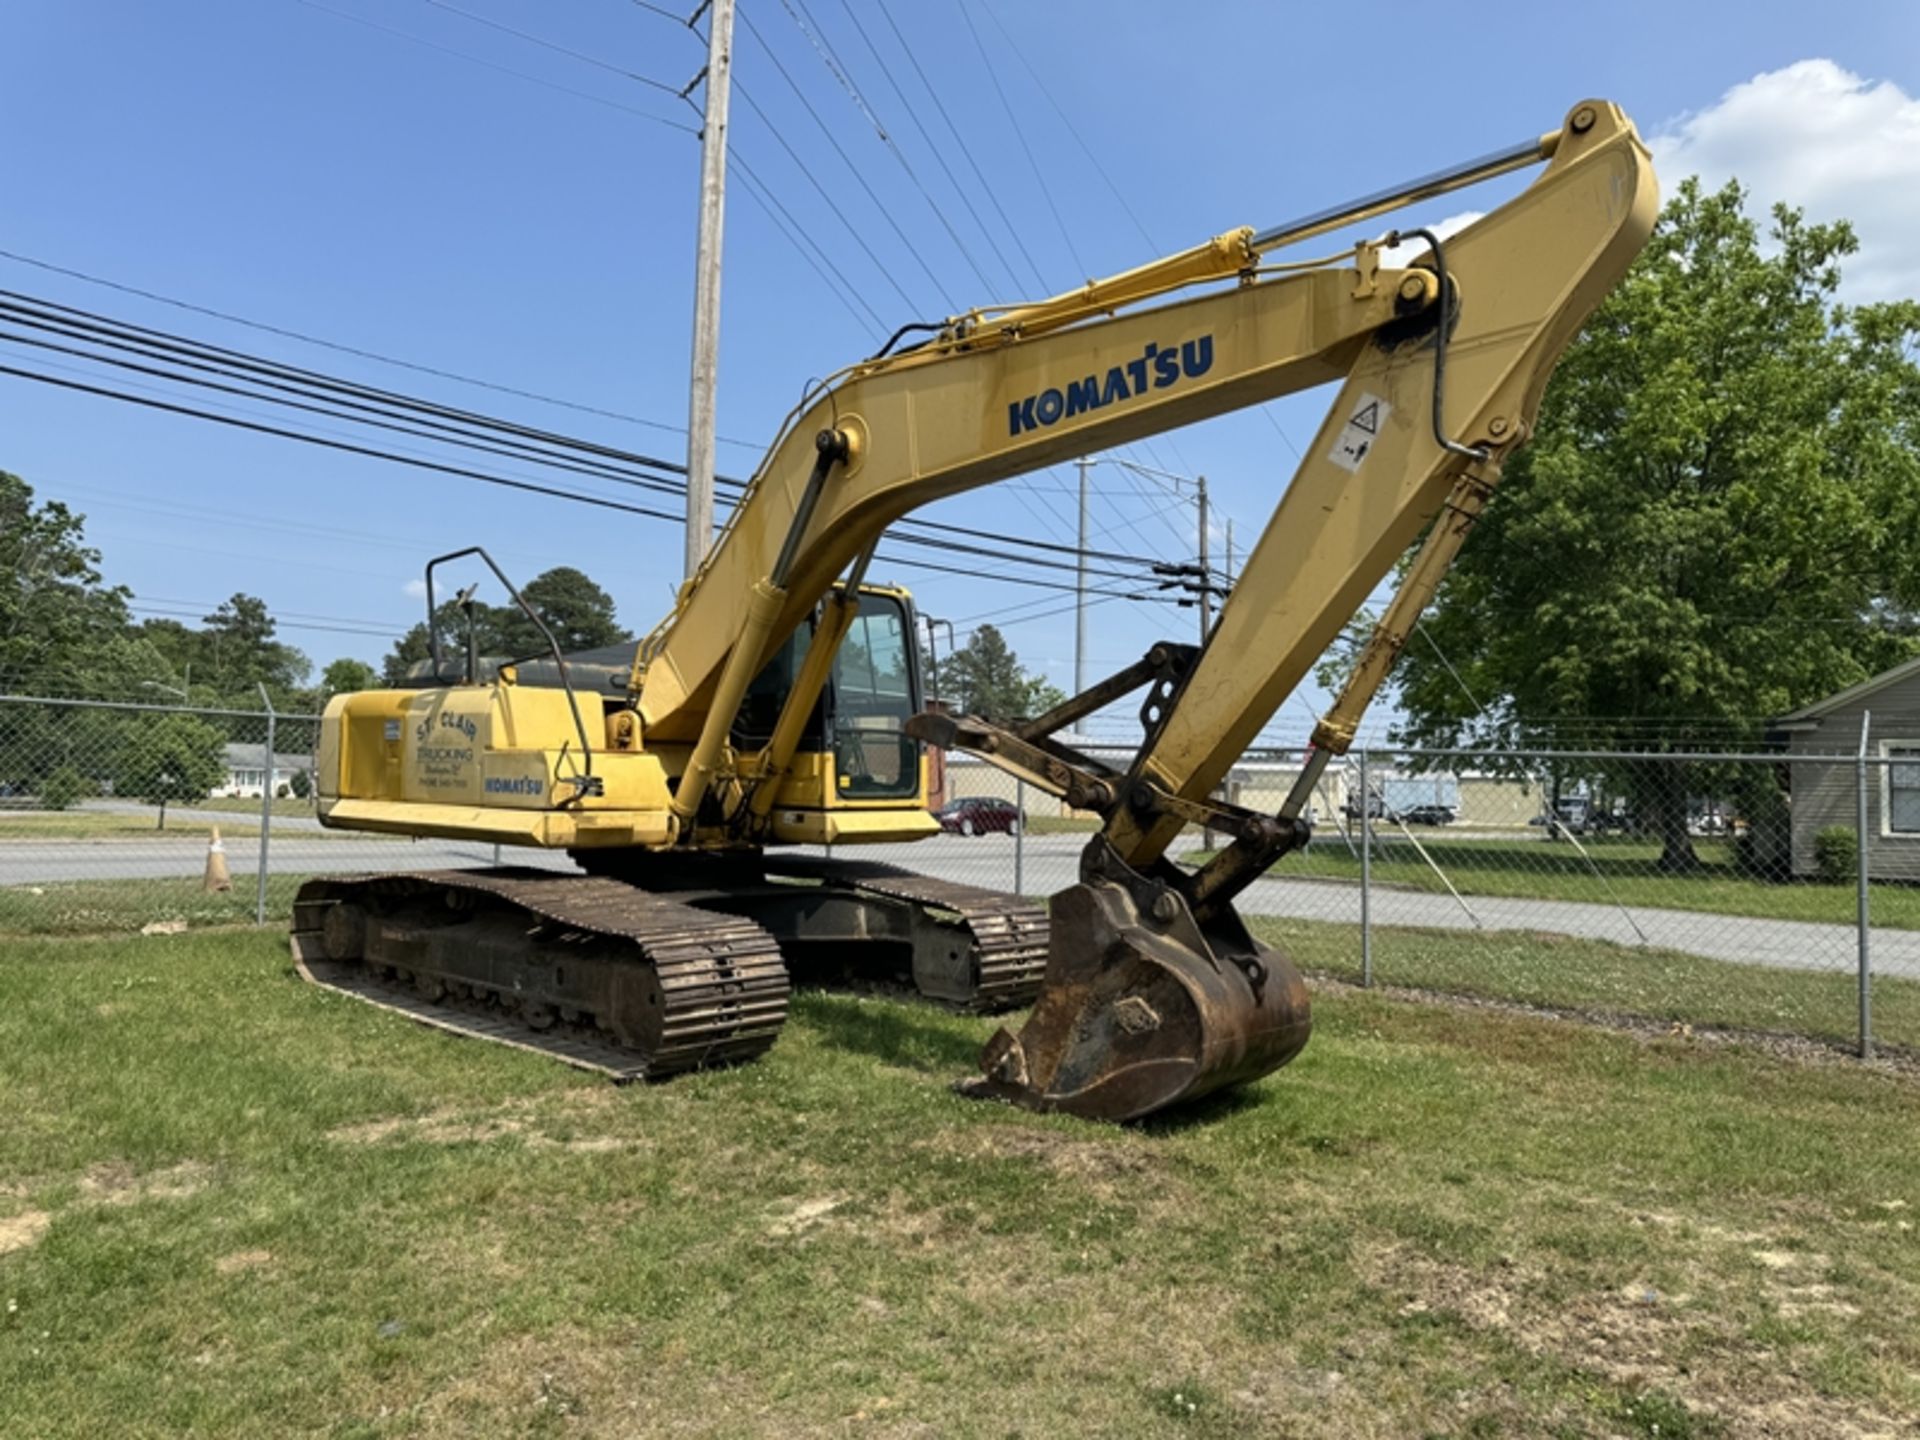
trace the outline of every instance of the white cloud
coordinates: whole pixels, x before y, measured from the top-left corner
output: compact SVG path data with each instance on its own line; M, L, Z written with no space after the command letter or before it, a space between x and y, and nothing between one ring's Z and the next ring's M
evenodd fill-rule
M1827 59L1806 59L1731 87L1714 105L1667 122L1649 140L1667 194L1684 175L1695 174L1711 189L1736 176L1749 190L1756 218L1762 218L1777 200L1803 209L1810 221L1851 220L1860 241L1860 251L1843 264L1843 297L1853 302L1920 296L1920 176L1920 102L1891 81L1870 81Z
M426 593L425 580L416 577L405 582L402 588L405 595L411 598L420 599L424 598Z

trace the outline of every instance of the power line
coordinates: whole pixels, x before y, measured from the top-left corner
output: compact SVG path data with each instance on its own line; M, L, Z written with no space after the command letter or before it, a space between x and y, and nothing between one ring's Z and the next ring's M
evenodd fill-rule
M698 134L697 127L624 104L617 101L524 72L427 39L371 19L312 0L295 0L299 4L406 40L410 42L522 80L631 114L655 124L691 134Z
M683 494L682 465L427 401L100 315L93 312L0 289L0 319L52 332L88 345L111 348L281 393L267 394L1 330L1 338L160 378L360 424L676 496ZM1079 558L1080 548L907 516L897 524ZM969 553L1065 570L1064 564L896 533L904 543L940 544ZM1154 562L1149 557L1088 549L1086 557L1142 568ZM747 482L721 475L720 483L741 491Z
M989 183L983 171L896 23L885 0L876 0L876 5L919 79L922 89L933 102L971 168L982 191L986 194L1034 276L1037 286L1044 291L1046 287L1040 270L1027 249L1020 229L1012 224L1000 202L997 189Z
M201 611L205 619L212 620L215 613L230 603L230 599L217 602L209 602L141 593L130 595L130 599L146 604L182 607ZM388 627L392 622L363 617L346 617L329 614L293 610L281 611L272 611L272 617L276 622L283 618L319 621L337 624Z
M0 257L20 264L185 311L393 367L539 403L682 435L684 427L576 402L388 355L205 306L1 248ZM755 443L721 436L723 443L755 450L762 448Z
M52 376L12 366L0 365L0 373L54 386L244 430L407 465L506 488L679 523L681 516L599 497L477 471L468 468L389 451L329 437L314 435L89 383Z
M433 431L448 429L442 425L426 429L377 418L359 416L296 399L261 394L214 380L200 379L130 360L120 359L45 340L0 330L0 338L12 343L40 348L154 377L256 401L261 400L288 408L502 457L536 463L598 479L607 479L668 494L679 493L678 488L668 481L651 482L618 474L601 467L583 465L514 447L507 447ZM291 388L265 380L249 380L253 384L279 390ZM338 401L348 411L367 410L371 407ZM196 370L213 368L190 361L175 361ZM4 304L0 304L0 318L12 319ZM116 345L110 340L91 340L94 345Z
M694 20L646 0L632 0L638 8L668 19L692 29Z
M954 313L958 307L933 273L924 258L893 216L892 209L881 201L868 182L863 171L853 162L811 102L754 23L749 13L743 8L737 12L739 19L770 59L777 71L871 202L942 299L948 313Z
M637 116L696 137L701 133L699 127L685 122L665 118L602 96L544 79L423 38L410 33L321 3L317 0L296 0L296 2L441 52L548 88ZM653 87L667 90L678 99L685 100L685 95L675 88L601 61L594 57L543 40L539 37L518 31L463 11L454 11L484 24L490 24L535 44L567 54L578 60L604 68L608 68ZM679 428L612 412L595 410L591 407L570 404L570 408L582 409L646 425L652 425L671 430ZM775 227L801 254L818 273L819 268L799 242L794 232L784 228L776 219ZM768 201L772 199L772 193L763 182L756 182L765 193L765 198L749 189L748 193L764 210L769 208ZM857 293L848 285L844 290L834 291L843 304L848 304L848 293ZM887 326L876 317L875 331L879 334L885 334ZM718 437L722 443L741 445L750 443L734 440L728 437ZM567 404L536 395L527 397L554 403ZM441 0L427 0L427 3L441 4ZM729 154L735 154L734 148L730 143ZM451 6L442 4L442 8L455 9ZM465 379L457 375L446 378ZM410 367L424 370L428 367ZM429 370L429 373L445 373Z
M45 329L94 344L161 356L171 363L247 378L248 383L300 393L330 393L330 403L380 413L362 401L423 417L419 423L456 434L455 427L495 432L535 446L564 450L662 472L682 475L684 467L676 462L625 451L308 370L59 303L0 289L0 319Z
M0 365L0 373L36 382L252 432L387 461L486 484L680 525L682 516L582 492L570 491L416 456L304 432L78 380L66 379L10 365ZM888 554L879 557L885 564L1070 593L1072 585L1027 576L984 571ZM1092 592L1139 600L1162 600L1158 595L1100 589Z
M832 195L786 138L780 127L774 123L736 76L733 83L741 97L841 222L844 229L898 296L911 313L920 309L856 229L846 224ZM729 149L731 154L734 149L730 141Z
M399 627L378 628L340 625L321 622L275 618L276 627L294 630L324 632L391 640ZM151 619L178 620L205 618L196 615L194 611L139 604L129 604L128 609L130 613Z
M422 2L476 23L523 40L545 49L589 64L662 92L678 100L683 96L682 88L627 69L594 56L453 5L446 0L422 0Z
M1040 494L1038 487L1034 486L1030 481L1022 478L1009 481L1009 487L1021 505L1038 521L1045 526L1051 523L1055 533L1072 533L1072 526L1053 504ZM776 139L787 152L790 157L810 182L834 211L837 217L839 214L839 210L821 182L811 169L787 141L782 131L774 125L770 118L761 108L743 83L736 78L735 86L744 101L773 133ZM857 230L849 229L849 233L874 265L879 269L882 275L909 308L913 308L913 303L897 280L866 243ZM1029 500L1022 491L1031 492L1040 503L1045 506L1046 514L1042 514L1041 510L1037 508L1033 500ZM792 78L788 76L782 67L783 77L787 79L789 85L794 87L798 94L798 87L794 85ZM954 133L956 139L960 141L963 151L965 150L965 143L956 129ZM760 40L761 45L766 49L766 43L755 30L755 38ZM913 61L917 72L919 65L908 50L909 61ZM824 131L824 125L815 113L816 124L821 124ZM1018 232L1014 231L1016 242L1020 244ZM1001 210L1002 218L1005 222L1005 211ZM776 66L780 65L778 59L774 56ZM997 197L994 201L997 209L999 208ZM979 168L976 162L974 167L977 174ZM805 97L801 96L803 104L806 104ZM895 31L897 38L899 33L896 26ZM936 289L941 289L936 280ZM949 129L953 128L949 118ZM936 94L935 99L937 105L939 102ZM969 151L968 156L971 163L971 155ZM992 192L989 188L989 194L992 198ZM904 41L902 37L901 42L904 48ZM811 113L811 105L807 106ZM840 147L835 143L836 150ZM829 135L830 143L833 138ZM984 178L982 184L985 189ZM1036 278L1038 278L1038 273L1036 269ZM1043 289L1045 282L1041 282ZM891 17L888 21L891 25ZM1009 228L1012 228L1009 221ZM884 325L880 328L885 329Z
M847 69L824 41L824 35L801 0L796 11L795 0L781 0L782 7L807 39L828 69L867 119L882 143L896 159L917 191L925 201L983 287L990 292L995 288L969 250L957 230L914 170L910 162L852 79Z
M894 78L893 67L883 60L867 31L847 0L840 0L841 6L859 37L911 122L977 226L1011 282L1013 291L1020 289L1017 273L1007 259L992 231L984 222L973 202L971 193L955 176L942 151L933 141L916 110Z
M1117 202L1151 249L1157 252L1159 247L1145 225L1127 202L1124 194L1102 164L1098 154L1083 137L1069 114L1052 95L1041 75L1029 61L997 16L988 0L981 0L981 8L1002 39L1059 118Z
M857 321L862 317L852 309L855 302L865 314L872 338L878 342L887 334L887 324L866 300L862 291L853 285L765 183L747 164L737 145L729 140L728 155L747 183L747 192L769 215L835 296ZM803 238L819 256L818 262L802 243Z
M956 5L981 57L982 64L1032 171L1037 185L1062 235L1077 272L1083 276L1088 273L1054 200L1052 190L1041 171L1025 133L1014 112L999 79L998 71L980 37L965 0L956 0Z
M0 340L51 349L72 356L129 369L139 373L249 399L262 400L304 412L370 426L513 459L524 460L671 495L683 494L683 488L670 482L646 480L461 439L438 436L425 431L376 420L346 416L320 406L269 395L261 395L215 381L202 380L135 363L0 331ZM958 541L896 533L895 543L910 544L1064 571L1075 568L1049 560L1019 556ZM1087 573L1134 583L1138 578L1120 570L1091 569Z

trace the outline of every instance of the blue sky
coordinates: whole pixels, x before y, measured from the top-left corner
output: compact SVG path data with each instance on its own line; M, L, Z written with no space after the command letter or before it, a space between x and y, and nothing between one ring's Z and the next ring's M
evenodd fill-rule
M1567 7L1484 3L1435 21L1431 6L1160 5L940 0L741 0L733 139L736 151L856 292L836 294L736 177L728 209L719 414L721 470L744 476L806 382L872 350L876 327L1054 290L1244 224L1262 226L1554 127L1570 103L1593 94L1619 101L1655 141L1666 186L1693 169L1861 223L1863 297L1920 291L1911 227L1920 220L1920 9L1899 3ZM654 423L558 409L262 334L0 258L1 287L669 458L682 459L698 157L690 110L635 75L678 88L700 69L705 51L685 26L626 0L13 0L0 33L0 249L297 331ZM663 612L680 569L674 526L487 488L0 377L0 465L85 513L108 572L153 609L200 613L237 589L263 596L314 661L379 654L420 609L407 586L434 551L482 542L522 578L558 562L579 565L609 589L636 631ZM1277 499L1326 400L1310 396L1135 446L1137 461L1207 478L1243 552ZM1072 678L1070 595L896 567L929 611L967 625L1000 611L1020 655L1062 685ZM1158 483L1109 465L1097 470L1093 545L1178 560L1192 554L1193 510ZM1073 538L1069 469L938 506L939 518L1056 541ZM1192 613L1115 599L1093 611L1092 671L1123 665L1158 636L1192 634ZM915 183L795 19L807 19L911 165ZM1312 695L1281 712L1274 738L1302 738ZM0 342L0 361L50 369L57 358ZM1498 199L1495 187L1447 203L1428 220ZM579 59L479 23L476 15L578 52ZM987 177L976 181L942 109Z

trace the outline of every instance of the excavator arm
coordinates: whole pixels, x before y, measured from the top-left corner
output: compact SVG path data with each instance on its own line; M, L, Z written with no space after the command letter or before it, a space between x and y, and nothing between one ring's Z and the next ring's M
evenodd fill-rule
M1232 231L1192 250L1037 304L960 316L919 348L860 364L820 389L793 417L709 557L636 659L633 696L648 743L690 744L673 807L684 827L719 786L727 815L754 816L791 755L778 736L756 757L731 756L725 741L747 681L826 596L843 597L890 522L935 499L1320 384L1341 387L1202 649L1161 645L1139 665L1032 722L917 716L912 734L969 748L1105 817L1075 885L1053 898L1047 971L1035 1009L1019 1036L1001 1030L984 1055L985 1092L1023 1104L1121 1120L1269 1072L1299 1052L1310 1030L1305 989L1292 965L1241 926L1230 899L1305 834L1299 813L1322 764L1349 745L1359 718L1499 479L1503 458L1528 437L1552 366L1651 233L1657 190L1645 147L1618 108L1598 100L1576 106L1559 130L1466 166L1265 232ZM1354 612L1422 534L1426 537L1342 693L1315 733L1315 756L1277 817L1230 812L1207 797ZM1525 190L1444 241L1426 230L1388 238L1425 247L1404 267L1365 242L1342 264L1271 265L1269 252L1407 202L1544 159L1545 167ZM1053 738L1060 727L1143 683L1145 740L1127 774L1110 773ZM1164 859L1180 828L1197 819L1225 825L1235 842L1197 875ZM788 703L789 720L811 708L843 626L830 610ZM1175 291L1212 283L1211 292L1166 301Z
M1135 868L1156 860L1185 821L1146 799L1203 800L1361 603L1449 499L1469 516L1497 479L1501 457L1525 439L1553 362L1638 250L1653 222L1656 189L1644 146L1616 107L1591 101L1576 107L1560 130L1469 165L1259 234L1241 229L1167 259L1034 305L962 316L921 348L859 364L818 391L788 423L704 564L636 657L634 698L647 745L692 744L674 809L690 820L716 779L751 790L778 767L727 755L725 741L747 682L893 521L930 502L1042 466L1334 381L1343 387L1244 569L1209 643L1159 713L1107 835L1120 857ZM1380 246L1359 245L1345 265L1268 266L1266 253L1401 203L1545 158L1549 163L1527 189L1403 269L1383 264ZM1225 282L1210 293L1143 308L1147 302L1205 282ZM791 705L809 709L814 698L797 687Z

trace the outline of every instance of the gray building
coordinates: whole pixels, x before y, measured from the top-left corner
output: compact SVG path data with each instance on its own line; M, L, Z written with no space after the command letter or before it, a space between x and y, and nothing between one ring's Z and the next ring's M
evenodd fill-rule
M1815 839L1827 827L1857 828L1859 770L1856 761L1865 722L1867 756L1887 762L1868 766L1866 842L1872 879L1920 881L1920 658L1916 658L1780 718L1771 728L1786 739L1791 762L1791 864L1795 876L1816 875Z

